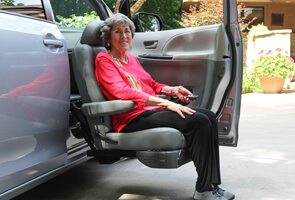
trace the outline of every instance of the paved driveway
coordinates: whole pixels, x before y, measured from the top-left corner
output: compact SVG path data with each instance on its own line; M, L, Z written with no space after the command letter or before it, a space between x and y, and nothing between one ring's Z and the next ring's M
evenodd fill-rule
M237 149L222 148L221 153L223 158L222 163L224 187L229 188L236 193L238 200L295 200L295 189L293 189L295 182L295 93L290 94L249 94L243 95L242 104L242 111L239 130L240 132L239 144Z
M222 187L236 194L236 200L295 200L295 194L295 93L288 94L245 94L242 98L242 106L239 132L240 136L238 148L224 147L220 147L222 176L223 182ZM95 200L124 200L128 199L141 200L191 200L194 188L194 182L196 178L196 174L192 163L187 164L178 169L171 169L167 170L159 169L150 169L141 164L136 159L120 161L112 165L99 165L95 160L91 160L44 184L14 199L15 200Z

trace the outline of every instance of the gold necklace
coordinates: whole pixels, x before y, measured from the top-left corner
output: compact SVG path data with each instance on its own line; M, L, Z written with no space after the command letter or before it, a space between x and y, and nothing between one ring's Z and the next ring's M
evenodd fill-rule
M125 63L126 64L128 64L128 57L125 61L125 59L121 59L113 55L111 55L110 49L108 52L113 58L117 60L117 62L121 61Z
M126 64L128 64L128 57L127 60L114 57L116 58L114 59L116 59L125 63Z

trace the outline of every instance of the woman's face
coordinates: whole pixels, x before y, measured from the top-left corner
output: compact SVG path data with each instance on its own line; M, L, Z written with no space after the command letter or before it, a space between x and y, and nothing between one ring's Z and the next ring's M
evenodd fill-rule
M110 41L112 50L122 51L126 51L131 47L132 39L132 34L129 26L121 23L115 23L113 26L111 33Z

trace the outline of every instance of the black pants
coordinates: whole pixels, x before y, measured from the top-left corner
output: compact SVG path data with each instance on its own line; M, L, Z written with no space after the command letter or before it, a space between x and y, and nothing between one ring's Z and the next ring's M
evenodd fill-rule
M144 112L131 121L128 125L123 128L122 132L130 132L159 127L171 127L181 131L186 140L188 149L191 154L198 176L196 184L196 190L199 192L207 191L211 189L211 184L216 185L221 184L220 172L219 155L218 130L217 131L216 115L211 111L203 109L195 109L197 112L192 115L185 114L185 119L182 118L176 113L167 109L163 109L159 110L153 110Z

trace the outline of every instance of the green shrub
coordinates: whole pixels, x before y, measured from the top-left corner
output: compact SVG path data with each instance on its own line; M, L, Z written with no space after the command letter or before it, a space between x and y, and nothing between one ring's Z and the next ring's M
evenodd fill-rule
M255 26L252 26L249 30L248 28L249 32L247 37L251 40L252 39L253 39L254 36L259 33L268 32L269 30L267 26L263 25L263 23L261 24L259 24Z
M244 67L243 74L243 80L242 89L242 93L249 93L262 92L262 88L261 88L258 76L257 77L253 71L253 69L248 67Z
M198 0L195 5L191 5L188 12L183 11L182 16L182 21L179 22L180 25L186 28L189 27L194 27L206 25L217 24L223 23L223 0ZM247 15L243 17L240 17L239 18L238 20L240 27L241 31L245 30L253 21L257 19L257 17L254 17L253 19L246 23L244 21L247 16ZM239 15L240 16L241 13L244 10L245 6L243 3L239 3L238 0L237 1L237 8Z
M57 26L69 27L84 28L85 28L87 24L91 21L96 19L99 20L99 17L98 17L96 12L92 11L90 14L86 13L85 12L84 16L76 16L75 14L69 15L72 17L70 18L65 18L61 16L57 15L59 22L56 22Z

